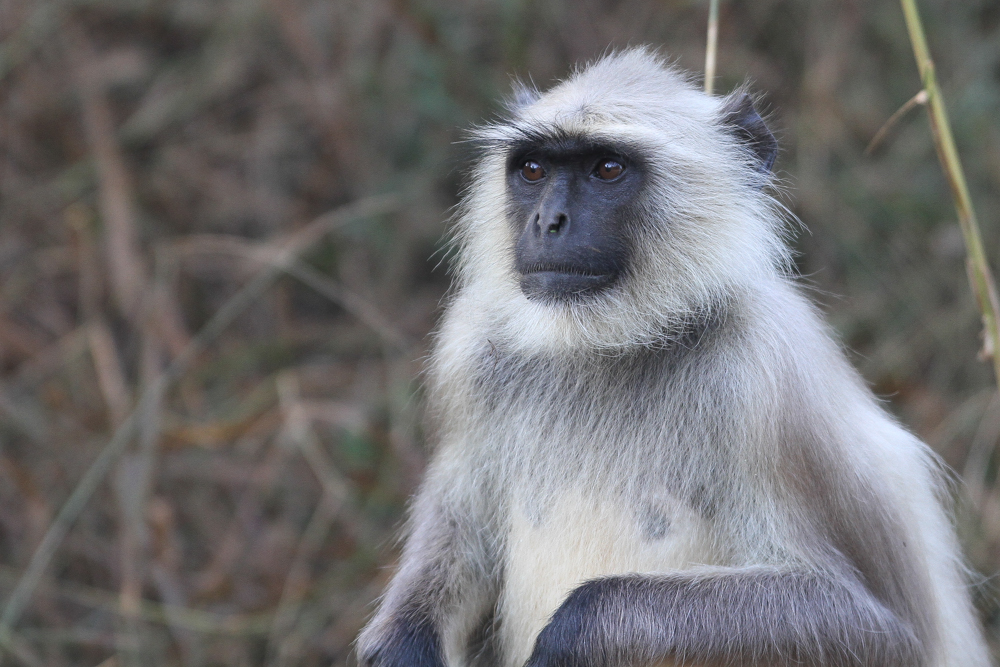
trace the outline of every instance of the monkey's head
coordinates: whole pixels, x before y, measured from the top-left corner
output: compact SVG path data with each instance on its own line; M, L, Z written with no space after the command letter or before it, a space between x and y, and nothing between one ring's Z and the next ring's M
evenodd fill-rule
M510 106L510 119L477 130L476 138L484 148L457 216L458 288L452 308L462 314L450 319L480 324L492 334L491 342L523 350L594 348L612 351L673 342L697 319L716 312L753 291L753 286L780 277L788 263L782 209L767 191L777 144L744 91L722 98L707 96L650 50L634 49L608 56L580 70L544 94L521 86Z

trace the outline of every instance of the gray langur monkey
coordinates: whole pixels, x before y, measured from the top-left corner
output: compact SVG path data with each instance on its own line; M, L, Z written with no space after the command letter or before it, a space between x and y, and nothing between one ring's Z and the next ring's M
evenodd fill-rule
M655 665L746 666L984 667L990 660L970 598L937 460L927 447L889 417L851 366L791 275L783 209L767 191L777 144L744 91L722 98L706 96L649 49L611 53L544 93L521 89L507 119L476 131L483 148L454 224L458 243L456 283L436 339L428 373L428 393L437 446L421 489L413 500L402 559L375 615L357 641L361 664L372 667L642 667Z

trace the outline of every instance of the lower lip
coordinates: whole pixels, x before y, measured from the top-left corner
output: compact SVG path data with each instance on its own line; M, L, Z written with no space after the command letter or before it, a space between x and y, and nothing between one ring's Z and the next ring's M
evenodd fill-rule
M610 274L599 275L581 274L552 271L538 271L521 275L520 283L521 290L529 298L548 298L563 299L583 296L597 292L609 286L614 282L615 276Z

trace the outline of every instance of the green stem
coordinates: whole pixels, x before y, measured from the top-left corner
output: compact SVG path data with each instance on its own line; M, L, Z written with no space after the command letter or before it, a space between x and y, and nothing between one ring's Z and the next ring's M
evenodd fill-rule
M982 356L992 359L996 380L1000 385L1000 305L995 284L985 253L977 220L941 93L937 84L934 65L931 58L915 0L900 0L924 89L928 95L928 109L931 128L937 152L951 190L967 250L969 277L982 315L985 338Z

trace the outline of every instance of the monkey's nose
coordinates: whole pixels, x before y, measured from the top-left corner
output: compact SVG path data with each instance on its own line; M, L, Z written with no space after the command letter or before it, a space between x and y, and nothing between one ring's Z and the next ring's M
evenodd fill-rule
M538 233L543 236L548 235L557 235L568 227L569 223L569 216L564 213L560 212L555 214L543 215L536 213L534 222Z

